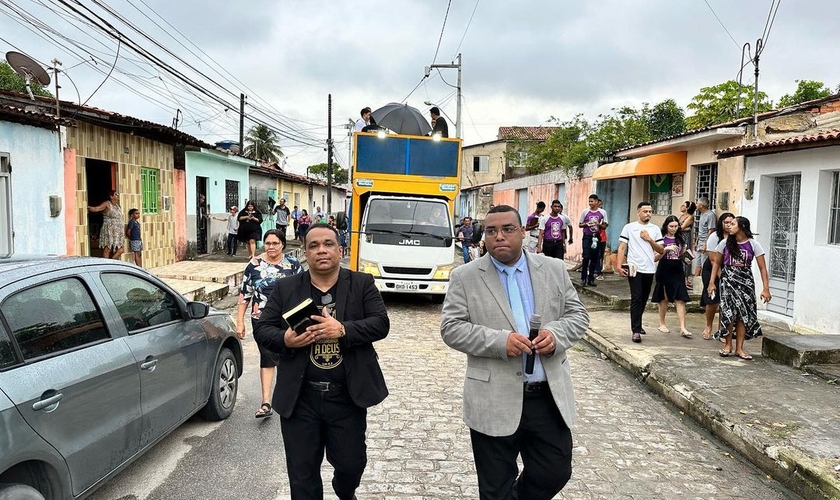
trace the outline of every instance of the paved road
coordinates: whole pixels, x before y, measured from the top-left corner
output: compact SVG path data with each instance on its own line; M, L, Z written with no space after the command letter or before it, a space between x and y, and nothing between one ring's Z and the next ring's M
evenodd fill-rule
M574 471L572 480L558 499L783 499L796 497L715 441L611 363L581 343L569 354L580 416L575 431ZM439 306L419 298L387 300L393 326L389 337L376 345L392 395L369 413L369 463L358 497L365 499L478 498L467 429L461 421L461 393L465 356L446 348L439 336ZM289 497L277 417L257 422L252 415L259 402L256 347L250 337L246 344L246 372L242 380L237 410L227 422L212 425L194 418L90 498L96 499L178 500L182 499L225 500L244 498L285 499ZM329 492L330 467L325 465L323 472Z

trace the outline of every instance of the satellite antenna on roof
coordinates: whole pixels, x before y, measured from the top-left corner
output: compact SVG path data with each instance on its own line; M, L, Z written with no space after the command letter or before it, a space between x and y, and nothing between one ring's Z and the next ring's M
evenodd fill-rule
M26 87L30 97L34 102L35 98L31 88L31 82L34 81L43 86L49 85L51 80L47 72L37 62L27 55L13 51L6 52L6 59L9 64L20 76L24 78Z

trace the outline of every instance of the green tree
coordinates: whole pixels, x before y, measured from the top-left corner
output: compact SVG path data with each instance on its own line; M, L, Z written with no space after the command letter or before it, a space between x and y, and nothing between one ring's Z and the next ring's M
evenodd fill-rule
M605 115L600 115L585 138L586 143L589 154L588 161L598 160L609 157L616 151L639 143L646 142L651 139L649 119L650 110L646 102L640 110L627 106L617 109L613 109L611 114Z
M509 141L511 145L505 155L507 160L517 162L522 159L521 153L524 153L524 166L529 175L553 170L559 167L564 168L567 172L571 172L586 163L583 159L587 157L586 146L583 140L590 126L580 113L571 120L563 121L553 117L549 120L556 128L545 141L517 139Z
M701 88L699 92L686 107L695 112L685 120L689 129L697 129L716 124L724 123L751 114L753 107L754 88L750 85L739 85L734 79L714 86ZM766 93L758 91L758 112L772 110L772 102L768 100Z
M16 73L14 69L5 61L0 61L0 89L14 92L27 93L25 79ZM54 97L49 91L36 82L32 82L31 87L33 94L45 97Z
M334 162L333 167L332 179L334 185L343 185L348 183L349 177L348 169L342 168ZM327 180L328 163L321 163L308 167L309 176L325 181Z
M648 115L648 127L652 141L679 134L684 132L686 128L685 117L685 113L683 109L677 105L673 99L667 99L653 106Z
M779 102L779 107L786 107L821 98L827 97L832 94L832 90L825 86L824 82L808 80L794 80L797 84L797 88L792 95L788 94L783 95Z
M272 163L279 163L279 157L283 155L281 148L277 144L277 136L275 132L264 125L260 124L251 128L248 132L245 138L246 146L244 152L246 157Z

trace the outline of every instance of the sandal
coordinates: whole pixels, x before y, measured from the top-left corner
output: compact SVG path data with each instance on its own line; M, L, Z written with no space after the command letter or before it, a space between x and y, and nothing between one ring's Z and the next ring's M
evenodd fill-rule
M263 418L271 416L273 412L271 404L265 401L260 407L255 414L255 418Z
M670 333L670 330L665 325L661 325L656 329L662 333Z
M692 333L686 330L681 330L681 336L687 339L691 339L693 335Z
M705 340L710 340L712 337L710 328L706 328L703 330L702 337Z
M743 360L753 360L753 358L750 354L746 353L742 353L744 354L737 354L737 357Z
M723 349L719 351L719 355L722 357L727 357L729 356L731 352L730 350Z

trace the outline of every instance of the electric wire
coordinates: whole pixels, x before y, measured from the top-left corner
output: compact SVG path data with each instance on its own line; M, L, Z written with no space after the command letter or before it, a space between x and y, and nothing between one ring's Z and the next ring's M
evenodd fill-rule
M703 0L713 15L720 25L724 30L732 41L735 46L740 49L740 45L738 43L726 27L722 21L707 0Z
M463 35L455 51L453 58L457 57L463 42L471 25L471 23L478 7L480 0L476 0L474 7L469 19Z
M433 59L432 64L436 62L437 55L438 55L444 33L447 20L451 5L452 1L453 0L449 0L447 6L442 26L439 38Z

